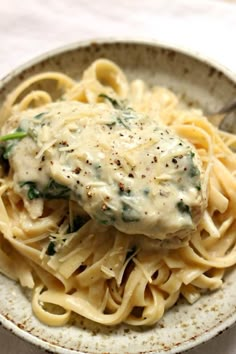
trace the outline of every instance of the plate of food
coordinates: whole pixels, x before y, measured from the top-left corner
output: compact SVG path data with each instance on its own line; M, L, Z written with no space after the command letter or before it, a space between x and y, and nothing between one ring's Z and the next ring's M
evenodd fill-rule
M235 323L236 317L235 271L236 257L236 136L219 128L217 123L206 112L218 110L236 96L236 77L228 70L213 61L191 51L160 43L125 40L99 40L86 43L78 43L50 52L19 68L2 80L0 95L1 105L0 124L1 175L0 184L0 320L5 327L24 339L49 351L60 353L180 353L208 340Z

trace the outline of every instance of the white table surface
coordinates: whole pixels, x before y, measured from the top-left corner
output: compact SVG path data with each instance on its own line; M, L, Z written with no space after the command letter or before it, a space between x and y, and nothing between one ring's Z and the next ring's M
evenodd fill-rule
M208 56L212 57L236 72L236 53L235 46L236 24L236 0L141 0L45 0L0 0L0 78L12 69L30 59L46 51L70 42L101 37L136 37L154 39L184 46L201 52ZM188 352L190 354L236 354L236 343L235 328L231 328L216 338L205 344ZM43 354L44 351L26 343L0 327L0 354Z

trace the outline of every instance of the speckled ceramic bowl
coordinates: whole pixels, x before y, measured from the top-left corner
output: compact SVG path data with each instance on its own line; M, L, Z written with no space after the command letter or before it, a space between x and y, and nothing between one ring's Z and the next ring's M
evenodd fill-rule
M228 274L221 290L202 296L198 302L191 306L184 302L180 302L170 310L158 324L150 328L133 328L126 325L122 325L110 328L97 325L79 317L75 317L68 325L62 328L51 328L42 324L32 315L31 306L27 296L17 284L0 275L0 320L4 326L22 338L52 352L68 354L77 353L147 353L170 354L179 353L210 339L236 322L236 269ZM13 72L2 80L0 92L0 102L4 99L5 95L19 83L31 75L39 72L51 70L60 70L79 80L83 71L95 58L104 57L113 60L122 67L130 79L139 77L151 84L165 85L181 95L190 104L200 105L204 109L217 109L236 95L236 77L226 69L210 60L203 58L200 54L157 43L107 40L73 44L42 56Z

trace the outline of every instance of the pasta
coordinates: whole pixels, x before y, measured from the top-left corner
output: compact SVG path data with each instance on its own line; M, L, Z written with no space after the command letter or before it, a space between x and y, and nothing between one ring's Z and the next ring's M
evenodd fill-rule
M219 130L211 124L199 109L189 109L172 91L162 87L148 87L140 78L129 83L121 68L107 59L98 59L90 65L78 83L63 73L49 72L36 75L25 81L9 94L1 109L1 138L0 219L0 271L8 277L19 282L21 286L32 289L32 308L35 315L41 322L51 326L64 326L70 319L73 312L99 323L109 326L124 322L135 326L155 324L164 314L182 296L191 304L198 300L202 293L222 287L225 271L236 264L236 156L233 150L236 144L236 136ZM181 161L176 159L176 145L180 146L182 153L179 158L191 164L192 174L187 183L194 183L195 189L191 187L192 199L187 206L182 199L177 209L172 208L167 223L161 224L165 213L158 218L159 232L147 227L148 220L144 215L137 227L133 224L138 221L127 204L129 214L124 223L114 221L113 214L109 216L114 223L96 220L97 205L93 206L89 188L84 190L89 198L87 202L77 202L72 177L80 174L82 168L73 166L73 171L62 172L62 156L72 156L79 143L75 141L73 146L67 144L64 135L69 139L67 128L74 137L78 130L97 123L97 116L102 117L108 135L116 124L128 134L132 131L129 120L134 111L140 121L148 122L149 127L157 121L163 128L160 132L166 131L176 143L170 150L165 145L166 159L171 158L175 167L181 165ZM89 164L84 156L87 150L95 148L91 136L86 145L81 134L81 145L76 158ZM137 154L136 145L132 152L127 145L126 163L128 167L137 156L143 157L142 152L150 148L145 143ZM50 183L40 189L38 179L45 180L42 168L48 173L49 168L44 159L52 162ZM55 81L59 93L56 98L41 83ZM110 149L108 142L101 140L97 154ZM125 112L113 122L107 121L118 110ZM143 197L140 209L151 207L157 215L153 202L146 205ZM130 197L124 187L120 184L121 198ZM56 156L55 147L59 142L59 135L64 132L63 138ZM178 230L174 222L178 218L183 224ZM36 145L35 140L42 132L41 144ZM26 175L28 167L33 171L30 180ZM124 156L119 156L120 160L115 160L119 169ZM170 197L172 201L176 192L172 189ZM70 182L65 182L65 172L69 176ZM31 153L33 157L27 165L27 158ZM98 129L93 140L99 132L98 125L93 125L94 129ZM155 203L159 202L160 196L154 196ZM133 182L133 173L129 173L129 177ZM66 128L63 118L67 116ZM152 137L147 129L146 136ZM103 212L108 211L105 204ZM157 174L158 184L161 177ZM116 221L121 216L116 214ZM53 127L50 131L50 121ZM175 188L180 188L178 182Z

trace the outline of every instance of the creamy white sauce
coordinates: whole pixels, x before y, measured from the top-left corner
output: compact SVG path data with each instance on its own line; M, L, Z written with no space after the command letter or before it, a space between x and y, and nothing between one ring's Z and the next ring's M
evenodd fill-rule
M162 240L176 236L182 238L195 229L203 210L203 199L201 189L201 167L194 148L189 142L176 136L172 131L158 122L158 117L152 118L139 114L128 108L116 108L104 103L92 105L74 102L51 103L41 108L29 110L12 118L16 126L27 132L28 136L16 142L9 157L15 185L15 190L27 199L32 196L37 199L50 197L69 198L78 202L89 215L99 223L113 226L127 234L143 234L149 237ZM34 192L39 190L39 195L29 195L29 189ZM37 208L34 217L40 212Z

